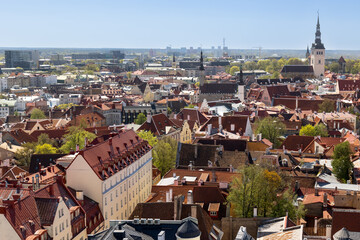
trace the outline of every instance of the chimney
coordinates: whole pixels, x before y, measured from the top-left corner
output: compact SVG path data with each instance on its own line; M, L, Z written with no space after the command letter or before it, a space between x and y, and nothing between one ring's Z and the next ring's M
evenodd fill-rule
M187 204L193 204L193 194L192 190L189 190L187 196Z
M169 198L170 202L173 201L173 190L171 187L169 190Z
M147 123L151 123L151 113L147 113Z
M166 202L171 202L170 199L169 195L170 195L168 191L166 191Z
M49 194L50 196L54 196L54 188L53 184L50 184L49 187Z
M319 218L315 217L314 224L314 234L316 235L317 234L318 226L318 219Z
M326 209L327 206L328 197L327 199L327 193L325 192L323 196L323 208L324 206Z
M158 235L158 236L157 240L165 240L166 239L165 236L165 231L161 231Z
M121 240L125 239L125 230L114 230L113 235L116 240Z
M209 124L207 125L208 129L208 135L211 135L212 128L212 124Z
M174 186L178 186L179 182L178 179L175 179L174 182Z
M197 219L197 206L195 205L196 206L191 206L191 217L192 217L196 219Z
M81 203L79 204L83 205L84 199L83 191L81 190L76 190L76 199Z
M319 193L317 188L315 188L315 196L319 196Z
M296 181L295 184L295 190L294 188L295 192L296 193L299 189L299 185L300 185L298 181Z
M214 168L212 171L212 182L217 182L217 179L216 174Z
M326 239L331 239L331 230L332 226L330 225L326 225Z
M234 172L232 171L234 170L232 164L230 164L229 169L230 172Z
M253 210L253 217L257 217L257 207L254 207Z

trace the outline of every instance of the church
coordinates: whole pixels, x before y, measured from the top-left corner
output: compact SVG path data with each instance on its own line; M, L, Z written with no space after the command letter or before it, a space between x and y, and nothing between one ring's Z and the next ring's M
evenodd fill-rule
M197 102L201 102L205 99L208 101L213 101L227 99L232 99L237 98L241 101L244 101L245 95L245 85L243 79L243 74L241 69L236 83L206 83L205 74L205 69L203 63L203 54L201 50L200 62L199 73L199 86Z
M315 42L312 44L310 58L310 65L313 66L314 74L316 77L321 79L324 77L325 65L325 49L324 45L321 41L321 36L319 19L319 15L318 14L317 23L315 37Z

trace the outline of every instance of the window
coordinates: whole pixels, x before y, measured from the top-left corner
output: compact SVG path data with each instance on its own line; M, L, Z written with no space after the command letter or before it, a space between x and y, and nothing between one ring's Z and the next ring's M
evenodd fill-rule
M107 198L105 196L105 207L107 204Z
M55 227L55 235L57 235L58 234L57 229L57 227Z

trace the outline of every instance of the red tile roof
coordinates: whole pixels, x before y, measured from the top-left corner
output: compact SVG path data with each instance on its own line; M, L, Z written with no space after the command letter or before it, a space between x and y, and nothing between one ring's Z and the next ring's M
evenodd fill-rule
M148 122L147 121L142 124L138 130L141 131L141 130L150 131L156 136L161 136L165 134L166 134L166 127L169 126L174 128L176 128L174 129L182 127L175 124L175 123L170 120L167 116L161 113L160 114L152 115L151 117L151 121L150 123Z
M80 152L80 153L84 158L89 165L100 179L105 179L112 175L126 166L134 162L143 155L148 152L151 148L146 141L142 140L133 130L126 130L128 131L123 131L115 135L111 138L105 141L90 147ZM70 164L68 168L72 165Z

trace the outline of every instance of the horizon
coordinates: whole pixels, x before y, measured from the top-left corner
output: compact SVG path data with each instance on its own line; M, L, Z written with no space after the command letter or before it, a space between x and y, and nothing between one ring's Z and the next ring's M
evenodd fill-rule
M210 1L199 1L193 2L186 0L180 4L163 0L149 2L140 0L132 2L108 0L101 2L79 0L75 2L65 1L48 3L44 0L32 2L22 0L15 2L7 2L2 4L4 10L3 19L11 19L11 24L3 24L4 37L0 39L0 48L64 48L97 49L101 48L118 49L163 49L170 45L174 49L185 47L209 49L223 45L223 38L227 39L225 45L230 49L252 49L260 46L264 49L273 50L302 50L314 43L317 15L319 9L322 40L327 50L360 50L360 44L356 40L359 34L355 31L359 18L356 10L360 3L356 1L347 1L343 4L333 4L328 1L322 0L314 2L307 0L299 2L290 2L283 0L272 2L261 0L253 2L229 0L224 2ZM25 21L29 27L24 27Z

